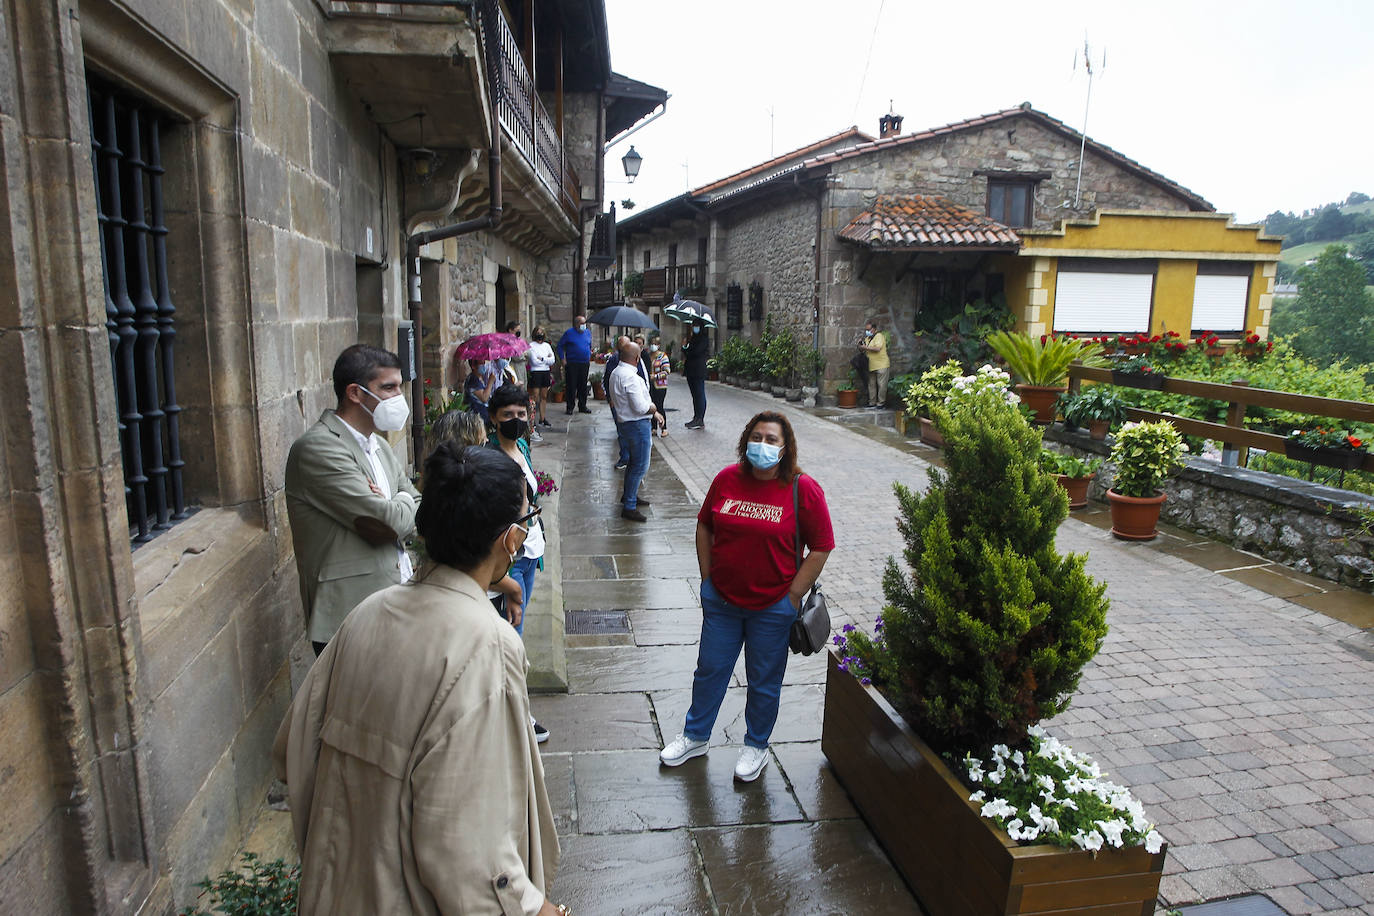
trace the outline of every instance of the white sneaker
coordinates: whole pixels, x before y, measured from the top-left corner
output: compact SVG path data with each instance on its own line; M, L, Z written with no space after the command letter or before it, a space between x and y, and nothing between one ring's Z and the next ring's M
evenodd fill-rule
M749 746L744 746L741 752L734 771L734 778L739 781L746 782L751 782L757 779L769 761L769 753L767 748L762 749Z
M709 742L705 740L692 740L681 734L665 746L660 753L661 764L668 766L677 766L693 758L707 754L709 749Z

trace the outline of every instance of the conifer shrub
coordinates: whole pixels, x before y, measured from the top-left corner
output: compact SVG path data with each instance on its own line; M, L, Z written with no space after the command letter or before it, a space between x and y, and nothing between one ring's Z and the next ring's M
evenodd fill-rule
M851 641L857 657L917 733L937 751L956 754L985 752L994 745L1026 746L1030 726L1067 708L1083 667L1099 650L1107 630L1105 588L1086 574L1083 555L1062 555L1055 550L1055 532L1068 513L1066 492L1039 466L1040 436L1014 407L998 396L964 398L935 411L946 440L947 471L932 470L932 483L924 495L896 483L907 573L890 557L883 582L886 601L878 643L857 634Z

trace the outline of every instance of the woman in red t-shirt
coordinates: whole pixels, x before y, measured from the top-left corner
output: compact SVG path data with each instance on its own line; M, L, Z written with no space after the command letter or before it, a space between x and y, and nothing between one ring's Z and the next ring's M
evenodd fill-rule
M701 576L702 630L691 705L682 733L665 747L659 756L664 765L675 766L708 752L710 735L742 647L745 654L747 685L745 745L735 768L735 778L743 782L756 779L768 762L768 743L778 712L780 692L788 658L788 634L803 597L816 581L835 542L822 487L798 469L795 433L784 415L766 410L750 419L738 442L739 463L725 468L715 477L697 518L696 545ZM798 569L795 540L799 527L807 553ZM799 518L793 507L793 479L799 477Z

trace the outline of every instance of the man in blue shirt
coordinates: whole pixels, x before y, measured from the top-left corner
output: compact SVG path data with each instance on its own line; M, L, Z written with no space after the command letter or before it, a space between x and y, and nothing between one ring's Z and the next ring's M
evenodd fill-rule
M577 315L573 327L563 333L556 348L556 355L562 368L566 391L567 414L572 415L575 400L580 413L591 413L587 405L589 367L591 360L592 334L588 328L585 315Z

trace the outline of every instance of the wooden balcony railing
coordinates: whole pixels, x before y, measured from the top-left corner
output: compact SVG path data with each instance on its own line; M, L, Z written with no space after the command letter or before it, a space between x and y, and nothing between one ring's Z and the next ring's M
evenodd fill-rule
M1225 424L1132 408L1128 408L1128 419L1146 421L1167 420L1182 433L1223 442L1223 463L1245 466L1251 446L1283 455L1286 436L1244 427L1244 416L1249 405L1324 418L1374 423L1374 404L1249 387L1243 384L1222 384L1182 378L1166 377L1162 391L1221 402L1227 404ZM1069 372L1069 391L1079 391L1082 380L1112 384L1111 370L1073 365ZM1374 454L1367 456L1359 469L1374 472Z
M520 44L494 0L485 0L480 7L484 23L484 44L493 78L490 90L495 95L498 119L511 141L533 168L541 183L560 204L570 219L576 220L580 198L580 182L576 173L568 162L557 124L548 113L539 97L520 51Z
M671 269L671 275L669 285L669 298L676 292L688 299L698 299L705 295L706 291L705 279L706 275L706 264L680 264Z
M622 299L620 282L613 279L588 281L588 308L593 311L598 309L620 304Z
M671 299L671 295L668 291L668 285L667 268L656 268L643 271L643 288L642 297L648 305L662 304Z

